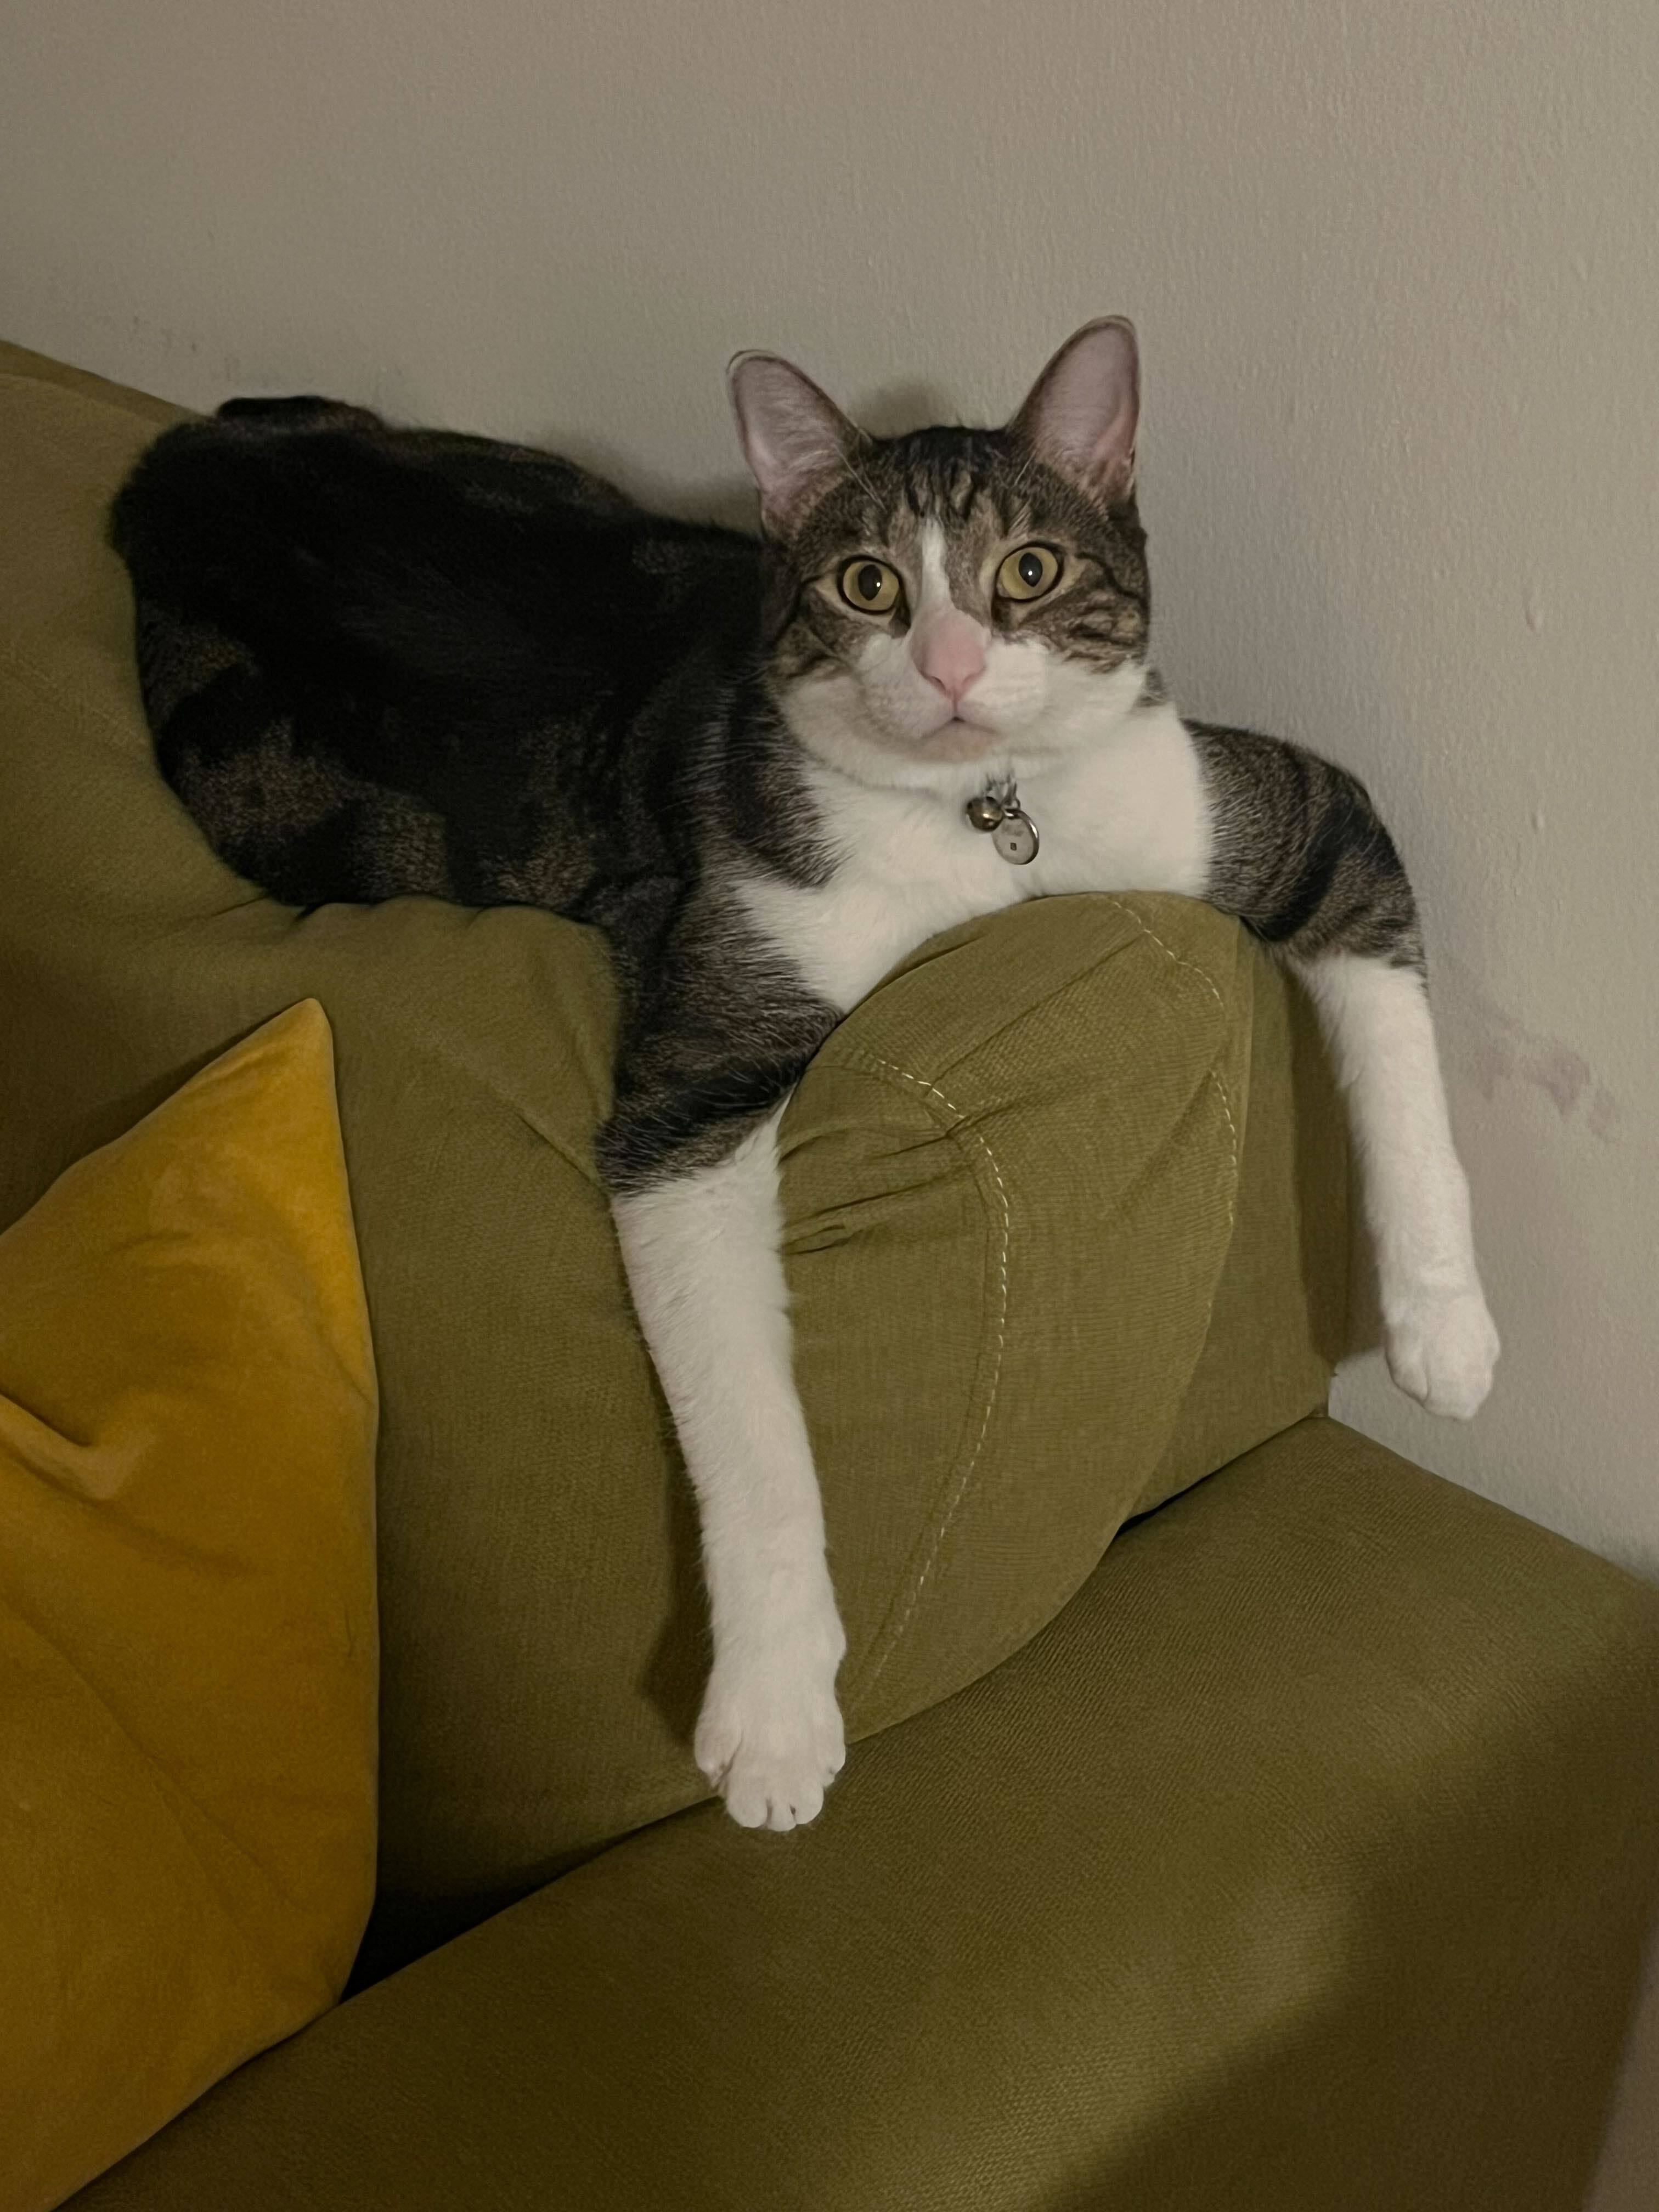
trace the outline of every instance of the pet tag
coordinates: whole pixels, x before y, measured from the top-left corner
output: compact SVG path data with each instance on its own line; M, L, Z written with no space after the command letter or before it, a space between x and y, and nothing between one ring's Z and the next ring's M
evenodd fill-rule
M994 847L1001 859L1012 865L1024 866L1036 859L1039 848L1038 836L1033 822L1017 806L1005 806L1002 819L991 832Z
M1015 787L1011 781L1004 788L992 787L968 800L964 809L965 817L973 829L990 835L998 856L1012 866L1024 866L1035 859L1039 848L1038 833L1033 822L1019 805Z

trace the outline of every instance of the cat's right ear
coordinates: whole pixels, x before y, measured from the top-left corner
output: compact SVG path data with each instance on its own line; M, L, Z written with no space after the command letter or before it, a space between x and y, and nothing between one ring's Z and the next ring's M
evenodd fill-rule
M1128 498L1133 489L1139 403L1139 359L1134 330L1127 319L1114 317L1091 323L1073 335L1047 364L1011 426L1048 465L1102 504L1114 506Z
M764 352L747 351L736 356L727 368L727 380L744 453L760 491L763 526L769 536L787 539L844 468L863 435L818 387L789 362Z

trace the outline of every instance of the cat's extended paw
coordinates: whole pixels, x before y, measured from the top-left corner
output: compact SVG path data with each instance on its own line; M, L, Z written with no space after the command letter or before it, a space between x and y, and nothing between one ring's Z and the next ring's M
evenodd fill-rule
M732 1819L742 1826L787 1830L812 1820L821 1808L825 1790L846 1758L844 1732L835 1691L835 1664L777 1653L735 1663L716 1661L696 1733L694 1747L697 1765L720 1794Z
M1387 1321L1386 1351L1390 1371L1397 1386L1433 1413L1467 1420L1477 1412L1489 1395L1500 1340L1479 1286L1460 1291L1423 1292Z

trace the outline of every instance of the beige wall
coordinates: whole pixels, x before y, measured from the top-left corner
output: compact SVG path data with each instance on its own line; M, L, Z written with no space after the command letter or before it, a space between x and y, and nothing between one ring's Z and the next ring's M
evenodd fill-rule
M1653 992L1659 923L1659 9L1653 0L1164 1L1146 8L1013 0L615 0L580 11L542 0L10 1L0 84L0 322L15 338L185 400L210 404L230 388L325 388L416 416L567 443L668 497L734 473L720 372L739 344L785 349L878 425L936 407L997 417L1075 322L1114 309L1139 321L1148 379L1143 471L1165 665L1184 704L1295 734L1358 769L1397 827L1426 905L1458 1126L1472 1171L1489 1287L1508 1348L1490 1409L1468 1430L1439 1427L1398 1401L1370 1359L1342 1381L1339 1409L1414 1455L1659 1577L1659 1014Z

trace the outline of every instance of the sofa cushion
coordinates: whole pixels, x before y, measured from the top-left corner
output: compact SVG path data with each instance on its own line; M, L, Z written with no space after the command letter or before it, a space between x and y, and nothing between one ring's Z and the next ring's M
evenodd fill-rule
M272 1020L117 1141L76 1164L0 1242L0 2209L40 2212L128 2150L232 2067L318 2015L342 1989L368 1913L374 1879L376 1664L373 1509L375 1381L347 1194L325 1019L313 1003Z
M711 1808L641 1834L346 2006L217 2089L73 2212L517 2212L784 2208L817 2212L1578 2212L1595 2150L1659 1862L1659 1595L1565 1541L1318 1419L1290 1431L1126 1532L1073 1603L1020 1654L955 1698L857 1748L819 1823L785 1838L737 1832Z
M470 911L421 899L300 912L261 896L220 865L155 772L136 694L125 577L101 541L105 504L154 428L118 403L28 374L0 386L0 810L8 842L0 882L0 1083L29 1071L0 1127L0 1221L256 1020L303 995L325 1005L337 1040L344 1133L381 1376L382 1884L393 1895L471 1895L521 1887L706 1792L688 1747L708 1648L691 1503L629 1306L592 1150L609 1097L614 1005L605 951L592 933L529 908ZM1322 1403L1342 1302L1342 1150L1325 1091L1280 980L1232 923L1190 901L1060 899L965 928L921 950L836 1032L801 1086L783 1133L799 1362L851 1645L842 1685L854 1735L890 1724L984 1673L1050 1619L1087 1576L1123 1517Z

